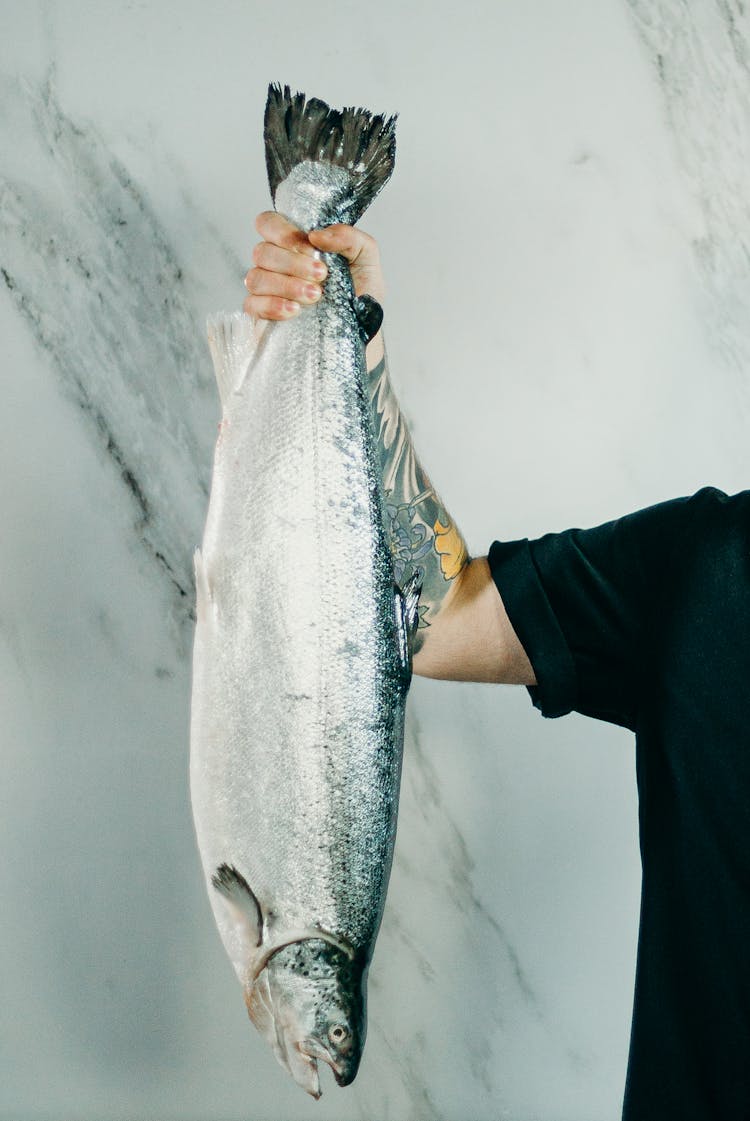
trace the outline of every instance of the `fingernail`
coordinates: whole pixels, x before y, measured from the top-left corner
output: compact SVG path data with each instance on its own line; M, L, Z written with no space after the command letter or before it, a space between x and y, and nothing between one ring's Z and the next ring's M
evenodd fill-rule
M284 308L284 313L289 315L293 315L297 313L300 309L300 304L294 301L285 301Z
M324 263L318 260L314 260L311 265L311 271L313 275L322 279L327 275L327 269Z
M312 284L306 284L304 287L304 293L307 298L312 301L316 301L319 300L322 294L320 287Z

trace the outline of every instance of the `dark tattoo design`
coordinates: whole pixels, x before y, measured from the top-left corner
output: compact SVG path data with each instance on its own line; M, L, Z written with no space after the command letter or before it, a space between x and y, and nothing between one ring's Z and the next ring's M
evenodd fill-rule
M378 448L385 503L386 529L394 562L396 580L402 588L417 571L422 580L419 614L419 629L429 626L430 619L439 609L454 580L469 559L464 540L448 514L416 457L410 434L389 379L385 356L368 374L371 412ZM416 649L421 646L421 636L417 634Z

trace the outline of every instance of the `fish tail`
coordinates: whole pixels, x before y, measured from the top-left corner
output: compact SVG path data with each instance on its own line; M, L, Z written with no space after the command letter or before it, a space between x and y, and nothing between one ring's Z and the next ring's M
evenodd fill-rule
M396 116L375 115L366 110L351 107L338 111L316 98L307 99L303 93L292 94L289 86L270 84L265 112L264 135L269 186L275 204L277 189L298 164L310 162L344 170L347 174L345 213L327 213L324 208L314 224L321 225L333 221L344 221L355 224L391 176L394 164Z
M250 363L258 344L258 329L254 319L242 312L219 312L208 316L206 327L209 346L212 356L215 374L223 409L226 411L230 396L240 389Z

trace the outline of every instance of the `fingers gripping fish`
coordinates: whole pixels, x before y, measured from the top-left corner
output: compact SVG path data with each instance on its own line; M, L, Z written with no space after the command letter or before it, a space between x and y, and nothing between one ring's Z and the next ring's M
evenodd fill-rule
M210 343L223 410L202 551L196 554L197 620L194 651L191 732L191 790L198 843L217 925L242 986L250 1017L296 1082L316 1098L320 1093L318 1061L327 1063L342 1086L357 1074L366 1032L366 977L385 902L395 836L406 696L410 679L410 639L417 622L418 585L397 589L383 525L383 503L364 381L364 343L380 327L381 308L369 298L354 299L347 262L327 254L328 277L322 299L288 322L270 324L258 339L252 319L239 313L209 319ZM265 116L266 159L274 205L302 229L358 220L393 171L396 121L353 109L336 112L320 101L271 86Z

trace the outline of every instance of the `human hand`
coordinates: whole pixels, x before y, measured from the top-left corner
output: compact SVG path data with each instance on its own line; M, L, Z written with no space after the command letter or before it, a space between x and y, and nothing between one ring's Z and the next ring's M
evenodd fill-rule
M242 305L245 312L259 319L285 320L297 315L303 305L314 304L321 296L327 270L323 261L316 259L316 251L340 254L349 262L355 295L369 294L382 304L384 288L377 243L369 235L354 227L339 224L305 234L275 211L268 211L258 215L256 229L263 239L253 250L253 266L244 278L249 294Z

